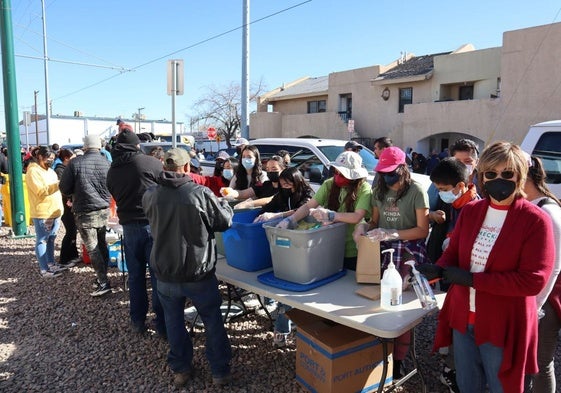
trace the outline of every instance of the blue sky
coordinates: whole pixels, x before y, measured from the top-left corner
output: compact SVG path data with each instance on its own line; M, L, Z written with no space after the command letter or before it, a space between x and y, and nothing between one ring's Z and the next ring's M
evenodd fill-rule
M183 59L185 64L185 94L176 98L176 120L188 123L189 117L196 114L195 101L205 95L209 86L222 87L241 80L242 0L151 0L99 0L95 1L45 0L49 66L49 87L53 114L70 115L79 110L86 116L129 117L140 108L148 119L171 119L171 99L166 93L166 65L168 59ZM303 76L322 76L333 72L393 62L404 51L420 55L453 50L469 42L479 49L502 46L502 32L559 21L560 2L551 0L536 1L506 0L439 1L313 0L250 0L251 33L250 51L250 76L253 83L261 79L269 90ZM34 100L34 90L38 90L39 114L45 111L45 92L43 60L28 57L43 57L43 44L40 0L11 0L19 112L30 110ZM117 68L113 69L64 63L56 60Z

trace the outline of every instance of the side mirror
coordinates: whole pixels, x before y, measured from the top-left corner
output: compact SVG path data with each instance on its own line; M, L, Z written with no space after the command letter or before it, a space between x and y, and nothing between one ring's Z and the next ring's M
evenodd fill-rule
M312 167L311 169L310 167L309 178L309 182L312 183L316 183L320 184L323 183L323 177L320 168L316 167Z

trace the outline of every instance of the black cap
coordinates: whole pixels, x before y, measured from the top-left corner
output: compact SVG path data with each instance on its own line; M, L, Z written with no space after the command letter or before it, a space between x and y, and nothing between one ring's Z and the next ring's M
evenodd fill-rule
M361 150L364 147L355 141L351 140L345 144L345 149Z

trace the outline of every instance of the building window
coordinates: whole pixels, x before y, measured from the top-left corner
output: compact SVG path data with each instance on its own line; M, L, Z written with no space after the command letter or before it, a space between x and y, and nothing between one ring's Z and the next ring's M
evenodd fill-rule
M473 98L473 94L474 90L473 85L468 85L470 86L460 86L459 91L459 100L472 100Z
M307 113L315 113L326 112L326 100L320 100L318 101L308 101L307 104Z
M404 110L404 106L407 104L412 104L412 98L413 88L409 87L411 88L403 88L399 89L399 107L398 112L403 114Z

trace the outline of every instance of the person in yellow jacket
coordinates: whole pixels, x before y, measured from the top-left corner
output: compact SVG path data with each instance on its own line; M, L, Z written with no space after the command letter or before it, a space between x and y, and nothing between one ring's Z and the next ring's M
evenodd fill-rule
M57 277L62 273L55 261L54 255L55 245L55 239L60 225L63 209L62 198L58 185L59 181L55 171L51 169L55 156L54 152L47 146L40 146L32 151L32 161L29 165L26 172L26 182L30 207L30 213L35 229L36 235L35 252L38 260L41 276L46 277Z

